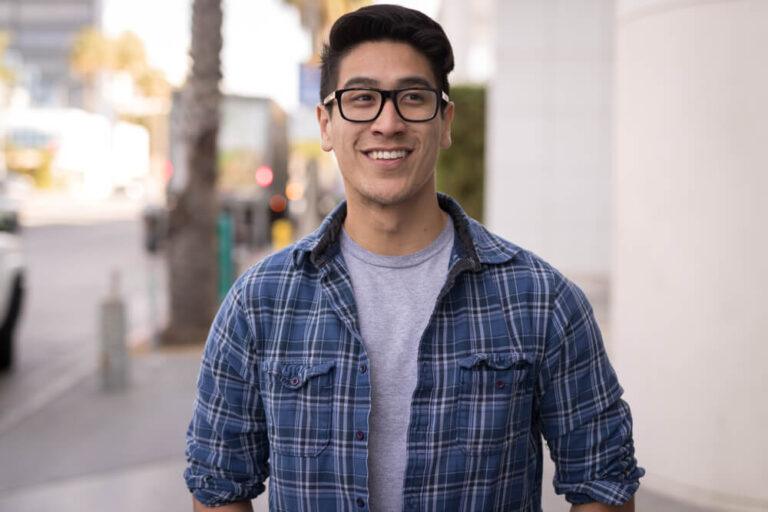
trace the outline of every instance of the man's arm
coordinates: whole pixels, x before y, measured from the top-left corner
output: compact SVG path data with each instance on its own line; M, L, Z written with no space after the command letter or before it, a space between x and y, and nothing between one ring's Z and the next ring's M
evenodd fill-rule
M199 502L198 500L193 497L193 512L215 511L218 512L254 512L250 500L237 502L219 507L208 507Z
M598 502L594 502L571 506L571 512L634 512L635 509L634 504L634 495L631 499L622 505L617 506L613 506Z
M586 507L573 506L572 511L631 510L630 499L639 487L639 479L644 473L635 460L631 414L628 406L621 398L622 390L608 359L591 308L581 290L565 279L556 284L556 294L548 324L546 350L537 385L540 396L539 425L549 447L551 457L556 467L554 482L556 493L563 494L571 504L585 503Z
M241 278L232 288L225 299L214 321L204 350L198 382L198 391L191 422L186 437L187 445L186 456L188 464L184 474L187 486L201 505L226 510L222 505L250 500L266 490L263 482L269 477L269 446L264 408L261 402L258 375L259 362L255 350L256 341L242 298L245 278ZM194 510L208 510L195 504ZM233 510L252 510L248 508Z

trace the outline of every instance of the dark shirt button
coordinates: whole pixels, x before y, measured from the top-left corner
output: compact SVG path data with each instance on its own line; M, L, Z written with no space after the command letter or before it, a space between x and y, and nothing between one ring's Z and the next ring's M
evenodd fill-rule
M293 377L290 382L292 383L290 384L296 386L299 382L299 379L297 377Z
M359 369L360 373L365 373L367 370L367 365L365 364L360 364Z
M364 438L365 437L363 432L361 431L357 431L356 434L356 438L359 440L363 440Z
M360 507L364 507L365 505L365 503L363 499L361 498L357 498L356 502L359 508Z
M503 389L505 385L505 383L501 380L497 380L495 383L495 385L497 389Z

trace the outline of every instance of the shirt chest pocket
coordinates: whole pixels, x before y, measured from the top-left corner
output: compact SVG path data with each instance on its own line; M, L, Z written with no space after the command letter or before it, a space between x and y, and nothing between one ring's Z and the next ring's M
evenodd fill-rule
M532 394L532 387L529 376L531 364L523 354L476 354L459 361L459 398L457 414L457 427L459 447L468 455L484 455L498 453L505 449L513 439L529 429Z
M283 455L300 456L318 456L329 443L331 426L333 385L332 377L335 362L326 362L312 365L297 362L275 361L263 361L262 366L262 391L268 427L268 432L271 449L275 452Z

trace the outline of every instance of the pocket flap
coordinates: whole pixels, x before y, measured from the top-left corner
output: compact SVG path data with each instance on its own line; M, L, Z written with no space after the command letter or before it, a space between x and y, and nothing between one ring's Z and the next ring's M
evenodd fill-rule
M277 376L285 387L292 389L299 389L305 385L310 379L327 374L336 366L334 361L311 365L296 363L276 361L263 361L263 369L268 373Z
M519 368L530 363L528 357L523 354L515 353L479 353L465 358L459 361L459 365L463 368L468 369L478 369L485 367L495 370L507 370L514 367Z

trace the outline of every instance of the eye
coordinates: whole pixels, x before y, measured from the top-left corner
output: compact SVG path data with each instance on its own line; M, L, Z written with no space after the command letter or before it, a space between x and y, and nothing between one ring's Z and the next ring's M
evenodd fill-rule
M412 90L408 90L403 92L401 98L401 102L411 105L416 105L421 104L426 102L431 91Z
M351 102L360 103L370 103L375 101L376 99L375 95L369 91L350 91L345 95L347 96L346 100Z

